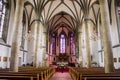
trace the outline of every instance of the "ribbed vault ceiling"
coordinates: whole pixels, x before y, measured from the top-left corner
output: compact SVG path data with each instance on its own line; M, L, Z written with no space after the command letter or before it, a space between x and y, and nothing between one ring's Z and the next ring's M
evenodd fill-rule
M86 16L90 18L90 20L94 25L97 29L97 24L99 16L100 18L100 13L99 4L98 0L26 0L24 7L25 7L25 13L27 16L28 24L29 28L33 22L37 20L41 21L44 24L50 24L47 26L48 31L52 32L56 31L59 27L59 26L63 25L66 26L67 29L74 33L78 29L78 25L81 25L86 17ZM111 2L111 0L107 0L109 1L109 6ZM33 15L37 14L37 16L36 17ZM87 16L88 15L90 16Z

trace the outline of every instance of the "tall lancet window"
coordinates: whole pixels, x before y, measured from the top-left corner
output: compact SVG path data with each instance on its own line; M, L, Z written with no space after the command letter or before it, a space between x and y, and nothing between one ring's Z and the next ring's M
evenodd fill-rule
M65 53L65 43L66 45L65 41L66 43L65 37L65 36L66 35L62 34L60 36L60 53Z
M9 24L10 12L10 7L8 1L10 0L0 0L0 39L1 37L4 41L5 43L7 39L8 28Z
M5 8L6 10L4 3L3 5L3 1L1 0L0 1L0 38L2 38L2 34L4 21L5 15Z
M74 52L74 38L72 33L70 36L70 54L73 54Z
M116 2L116 10L117 22L117 28L118 32L119 44L120 42L120 0L115 0Z
M54 33L52 36L52 53L55 54L56 54L56 37Z

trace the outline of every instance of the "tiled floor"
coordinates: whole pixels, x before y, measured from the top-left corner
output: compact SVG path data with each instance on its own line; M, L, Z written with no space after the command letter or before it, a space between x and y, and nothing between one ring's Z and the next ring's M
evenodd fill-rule
M51 78L50 80L72 80L72 79L69 73L67 72L62 73L60 72L56 72Z

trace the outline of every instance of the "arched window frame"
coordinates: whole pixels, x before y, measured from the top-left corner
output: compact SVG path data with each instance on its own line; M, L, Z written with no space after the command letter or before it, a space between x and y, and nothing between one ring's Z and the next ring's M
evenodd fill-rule
M74 47L73 49L74 45L74 36L71 32L70 37L70 54L73 54L74 50L73 52Z
M7 40L7 36L9 23L10 12L10 8L9 5L8 0L0 0L0 39L2 39L5 43Z
M56 34L54 32L52 35L52 53L55 54L56 54Z
M119 44L120 42L120 1L118 0L116 0L115 3L116 16L117 22L117 28L118 32Z
M66 53L66 34L62 32L60 35L60 53ZM64 35L64 38L61 39L62 35ZM63 41L65 42L61 42L61 40Z

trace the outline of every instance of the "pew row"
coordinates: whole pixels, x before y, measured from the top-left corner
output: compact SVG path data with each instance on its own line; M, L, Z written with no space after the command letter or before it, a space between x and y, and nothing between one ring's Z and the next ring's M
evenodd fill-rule
M111 73L104 73L104 68L78 68L70 67L70 74L73 79L74 80L109 80L107 79L112 80L120 80L120 75L119 71Z
M18 80L20 79L25 80L47 80L54 74L55 70L56 69L49 67L51 68L42 69L44 68L25 68L27 69L23 68L22 70L22 68L18 71L20 72L12 72L9 70L10 71L5 71L1 70L0 73L0 79L5 79Z
M81 74L78 80L120 80L120 74L112 73L105 73L101 74Z
M11 76L2 75L2 77L0 74L0 79L1 79L5 80L3 79L8 80L37 80L35 79L31 76L13 76L9 75Z

